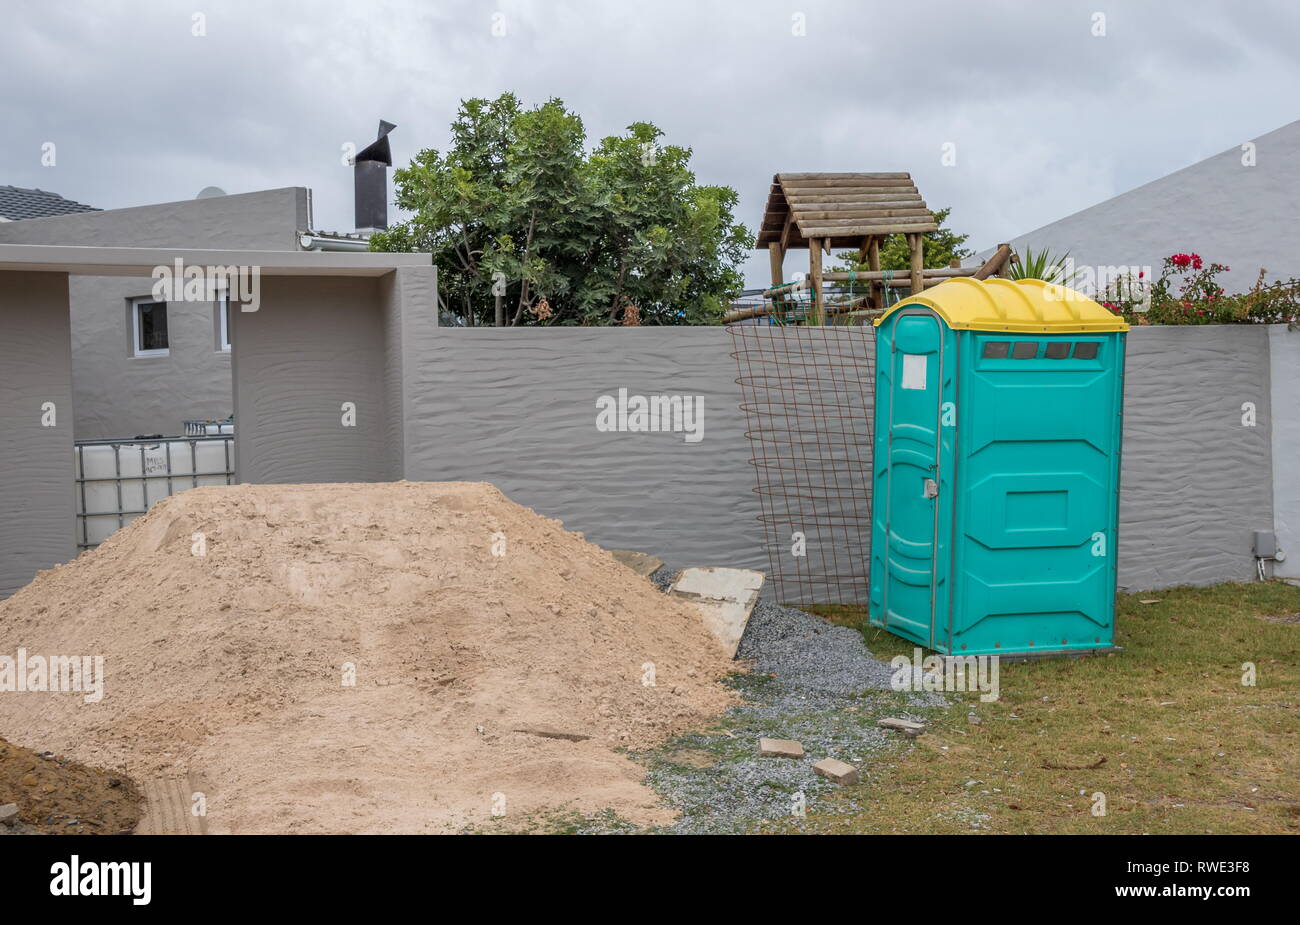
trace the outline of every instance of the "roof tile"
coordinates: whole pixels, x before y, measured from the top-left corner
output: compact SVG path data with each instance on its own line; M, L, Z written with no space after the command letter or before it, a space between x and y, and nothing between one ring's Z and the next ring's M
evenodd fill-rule
M36 189L29 189L6 185L0 185L0 217L10 221L63 215L101 210L63 197L55 193Z

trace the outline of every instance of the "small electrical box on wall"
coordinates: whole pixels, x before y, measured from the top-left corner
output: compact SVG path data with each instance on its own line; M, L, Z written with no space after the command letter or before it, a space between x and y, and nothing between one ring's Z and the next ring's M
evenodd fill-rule
M1254 557L1261 559L1278 559L1278 551L1275 533L1270 530L1265 531L1254 531Z

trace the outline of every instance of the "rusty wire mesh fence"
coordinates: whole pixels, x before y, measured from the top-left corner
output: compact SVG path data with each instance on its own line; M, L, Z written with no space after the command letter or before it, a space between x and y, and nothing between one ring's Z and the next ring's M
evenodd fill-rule
M733 354L738 364L742 409L745 413L772 587L778 601L791 604L835 603L866 604L868 591L872 489L871 472L875 368L874 327L731 325Z

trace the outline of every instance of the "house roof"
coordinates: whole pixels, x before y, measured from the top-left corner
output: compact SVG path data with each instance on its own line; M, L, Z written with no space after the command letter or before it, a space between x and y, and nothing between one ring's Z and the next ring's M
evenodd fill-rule
M55 216L101 210L63 197L55 193L38 189L30 189L0 184L0 218L11 221Z
M771 243L780 243L785 249L808 248L810 238L829 239L829 246L835 248L860 247L865 236L934 231L939 227L907 172L893 173L781 173L774 176L755 247L764 249Z

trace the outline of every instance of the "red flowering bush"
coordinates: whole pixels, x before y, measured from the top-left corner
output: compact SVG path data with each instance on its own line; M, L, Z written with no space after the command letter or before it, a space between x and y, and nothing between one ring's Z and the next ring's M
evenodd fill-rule
M1104 305L1119 314L1132 324L1298 323L1300 319L1300 280L1293 279L1266 285L1264 279L1266 270L1261 269L1255 287L1247 293L1229 295L1216 278L1231 268L1216 262L1207 263L1197 253L1176 253L1164 259L1160 275L1146 292L1134 299L1131 291L1126 299L1121 287L1120 298L1108 292ZM1140 310L1146 301L1146 311Z
M1131 273L1108 280L1097 295L1096 300L1115 314L1122 315L1132 323L1131 317L1145 312L1149 307L1150 288L1144 271L1139 271L1135 276Z

